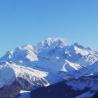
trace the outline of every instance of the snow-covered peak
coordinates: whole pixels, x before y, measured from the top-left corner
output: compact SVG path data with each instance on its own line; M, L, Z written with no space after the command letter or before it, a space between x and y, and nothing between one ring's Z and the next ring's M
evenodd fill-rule
M53 45L56 46L54 45L60 46L64 46L65 44L64 40L60 38L47 38L46 40L42 41L43 43L48 45L51 46L49 45Z
M18 63L22 64L23 62L23 64L29 62L27 63L31 62L39 60L38 59L36 53L35 53L32 45L25 45L21 47L18 47L10 51L8 51L3 57L2 56L0 60L2 61L6 61L10 62L8 61Z
M62 39L54 38L49 38L41 42L34 47L31 45L25 45L21 47L18 47L12 50L7 52L4 56L0 58L0 88L8 84L9 86L16 78L20 84L24 87L24 86L27 87L28 85L24 84L28 82L31 84L30 87L38 85L37 86L43 85L46 86L50 84L55 83L62 80L63 79L78 78L82 76L89 75L93 74L98 73L98 53L88 48L83 47L83 46L76 43L72 45L66 45L64 41Z
M29 50L27 51L32 50L33 52L33 46L29 44L28 44L26 45L25 45L21 47L18 48L21 50Z
M73 46L76 52L82 54L80 55L84 55L95 54L97 52L88 47L84 47L81 45L77 43L74 43Z
M38 43L37 48L39 49L43 48L41 49L46 48L48 48L53 47L51 48L57 47L61 47L61 48L65 46L65 43L63 39L57 38L47 38L47 39Z
M84 56L87 55L95 53L95 52L84 48L80 48L75 46L74 48L77 54L80 54Z
M38 60L36 53L35 54L34 49L32 45L28 44L29 45L26 45L22 47L20 47L20 50L23 51L28 52L26 54L26 58L30 60L31 62L34 61Z
M34 47L31 45L27 45L20 47L17 48L6 53L6 55L1 58L0 61L10 62L14 63L18 65L24 65L32 68L34 67L36 69L46 71L50 74L51 73L55 73L55 74L62 70L64 71L62 72L67 72L69 74L73 74L84 67L86 67L93 64L98 61L98 53L90 49L83 47L83 46L76 43L72 45L65 45L65 43L62 39L56 38L49 38L41 42ZM82 70L81 72L83 72Z
M77 56L77 55L82 57L85 56L90 55L97 54L97 52L90 49L91 48L86 48L81 45L77 44L79 43L74 43L73 45L67 46L65 50L65 54L69 54L70 57Z
M49 45L55 45L53 46L57 45L60 46L64 46L65 44L64 40L60 38L49 38L45 40L45 44L46 43Z

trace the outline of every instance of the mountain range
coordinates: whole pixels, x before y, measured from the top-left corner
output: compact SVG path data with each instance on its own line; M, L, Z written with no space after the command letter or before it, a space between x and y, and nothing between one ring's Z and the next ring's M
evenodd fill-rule
M0 97L14 97L20 93L20 91L30 91L31 93L32 98L58 98L68 98L69 95L70 97L71 98L94 98L91 96L95 95L98 90L98 63L98 52L93 50L92 49L88 47L86 48L81 45L80 46L77 42L71 45L67 45L64 41L64 40L57 38L49 38L45 40L40 42L36 45L25 45L6 52L4 56L0 57ZM61 93L57 92L61 89ZM50 95L50 97L47 97L47 95ZM51 93L54 92L54 95ZM40 93L40 96L36 96L39 95ZM61 94L60 96L58 95Z

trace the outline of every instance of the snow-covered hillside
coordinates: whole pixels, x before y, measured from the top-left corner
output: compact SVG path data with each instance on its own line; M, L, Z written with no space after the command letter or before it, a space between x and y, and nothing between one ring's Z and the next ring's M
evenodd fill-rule
M67 80L72 79L78 79L79 77L86 76L94 75L94 74L98 73L98 52L95 51L89 48L86 48L81 45L77 44L79 43L75 43L72 45L67 45L64 41L64 40L56 38L49 38L45 40L40 42L36 45L35 46L31 45L25 45L21 47L18 47L12 50L7 52L5 55L0 58L0 88L2 88L6 86L6 85L10 85L17 81L21 86L20 90L24 89L27 90L34 89L38 87L45 86L56 83L65 79Z

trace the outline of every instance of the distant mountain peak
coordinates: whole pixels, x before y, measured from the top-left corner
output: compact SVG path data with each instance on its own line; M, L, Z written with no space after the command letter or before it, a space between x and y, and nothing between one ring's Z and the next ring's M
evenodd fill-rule
M8 83L13 82L14 80L13 81L10 80L15 78L15 80L19 79L18 76L22 78L23 80L19 80L19 81L23 81L20 83L26 86L24 87L27 87L27 84L30 84L30 86L34 85L34 87L39 86L44 86L48 84L46 83L52 84L60 81L63 79L78 78L82 76L89 75L93 74L98 73L98 54L97 52L90 49L86 48L81 45L80 45L77 43L75 43L71 45L66 45L66 43L60 38L47 38L47 39L41 42L35 46L33 46L29 44L19 47L7 52L4 56L0 58L0 76L2 76L2 79L0 79L0 87L6 86L2 84L5 83L5 85L8 80ZM30 83L25 84L25 80L23 84L23 82L24 79ZM11 70L12 73L6 74ZM11 77L10 75L12 75L12 77L13 78L9 78ZM6 77L10 77L8 78ZM5 80L7 79L7 81Z
M38 43L35 47L37 49L34 49L38 52L41 50L50 48L54 49L52 48L62 48L66 46L66 45L63 39L57 38L48 38Z
M19 49L24 50L33 50L33 46L30 44L26 44L28 45L25 45L21 47L19 47Z
M54 42L59 43L63 43L64 44L65 43L63 39L61 38L52 38L50 37L45 40L47 43L56 43Z

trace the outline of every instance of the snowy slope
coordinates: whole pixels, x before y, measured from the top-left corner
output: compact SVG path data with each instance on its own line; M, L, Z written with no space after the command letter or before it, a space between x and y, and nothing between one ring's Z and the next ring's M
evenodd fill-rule
M46 72L50 74L54 74L56 77L59 72L66 74L65 76L67 75L71 75L72 77L76 75L76 77L80 77L79 76L91 74L91 70L94 70L93 74L97 72L96 66L97 67L96 61L97 63L98 59L98 54L97 52L92 50L89 48L85 48L77 43L76 43L72 45L66 45L64 41L62 39L54 38L49 38L39 43L35 46L29 45L22 46L7 52L4 56L0 58L0 62L4 62L15 63L17 65L28 66L26 67L34 68L41 71L41 70ZM95 70L96 68L96 71Z
M23 64L24 65L28 65L32 63L30 62L37 61L38 60L37 56L34 52L32 45L25 45L21 47L18 47L12 50L7 52L2 58L1 56L1 61L3 62L7 62L5 61L10 62L14 62L14 63L22 65Z
M64 41L62 39L54 38L49 38L41 42L39 42L36 46L28 45L22 46L7 52L2 58L1 56L0 62L4 62L15 63L16 65L20 65L25 66L36 69L42 71L46 72L50 75L51 74L53 75L49 76L49 77L53 76L53 80L55 75L57 77L58 77L58 72L60 77L60 73L61 73L61 77L65 75L65 77L64 78L68 76L69 74L69 77L79 77L83 75L93 74L97 72L97 68L96 70L97 65L96 63L98 60L98 54L97 52L92 50L89 48L85 48L77 43L76 43L72 45L66 45ZM62 74L63 72L64 74L64 75ZM90 71L93 70L92 72Z
M40 71L30 68L14 64L15 63L8 63L0 65L0 97L11 97L17 95L18 92L19 94L20 90L27 90L31 91L33 88L33 90L39 88L39 87L48 86L49 84L47 80L44 78L48 75L46 74L48 73ZM6 92L6 96L5 94Z
M34 46L30 45L26 45L21 47L18 47L12 50L7 52L5 55L0 58L0 76L2 77L0 80L0 87L7 85L5 81L7 81L8 85L16 80L18 81L20 85L24 88L30 88L35 86L37 87L42 86L46 86L63 80L64 79L76 79L80 77L85 76L93 75L97 73L98 73L98 52L95 51L89 48L86 48L81 45L80 45L77 43L71 45L67 45L62 39L54 38L50 38L38 43L38 44ZM27 86L27 84L29 84L31 85ZM7 73L9 73L8 76L7 75ZM9 77L10 75L10 78L7 77ZM22 84L23 81L23 86ZM26 85L25 82L27 83ZM3 78L4 77L6 78Z
M90 49L91 48L86 48L81 45L80 45L77 43L76 43L72 45L66 45L64 41L60 39L56 39L50 38L44 41L40 42L35 48L36 51L35 51L38 57L38 61L33 63L35 64L35 68L38 68L38 70L42 70L47 71L50 73L58 74L59 72L59 77L61 72L61 77L63 76L64 78L68 77L72 77L73 79L73 77L77 78L83 75L89 75L93 73L93 74L97 72L98 71L96 62L98 61L98 54L97 52ZM92 69L92 73L91 71Z

